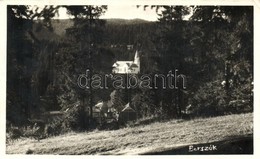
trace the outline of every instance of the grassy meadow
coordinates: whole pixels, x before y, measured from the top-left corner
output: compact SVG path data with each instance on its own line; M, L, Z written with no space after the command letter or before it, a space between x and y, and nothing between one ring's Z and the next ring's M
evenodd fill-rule
M179 147L182 147L187 150L189 145L193 145L205 143L212 143L226 140L230 140L241 137L248 136L252 136L253 132L253 113L248 113L246 114L231 115L208 118L202 118L187 120L176 119L162 122L156 122L146 125L129 126L129 127L111 131L100 131L96 130L91 132L81 132L79 133L73 132L58 136L48 138L38 141L34 139L23 138L7 143L6 150L6 154L50 154L73 155L79 155L83 154L90 155L94 154L97 155L106 155L110 154L114 155L125 154L149 154L149 152L154 152L168 150L173 150Z

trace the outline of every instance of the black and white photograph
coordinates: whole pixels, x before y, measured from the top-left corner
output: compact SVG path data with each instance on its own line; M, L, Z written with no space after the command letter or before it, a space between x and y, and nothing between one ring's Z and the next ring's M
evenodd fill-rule
M254 11L260 6L252 5L199 5L189 4L182 5L173 3L163 4L114 4L54 4L9 4L5 5L6 31L6 51L1 53L6 56L5 127L5 155L63 155L154 155L248 155L253 156L256 152L254 145L254 109L254 83L254 58L255 54L254 25L256 17Z

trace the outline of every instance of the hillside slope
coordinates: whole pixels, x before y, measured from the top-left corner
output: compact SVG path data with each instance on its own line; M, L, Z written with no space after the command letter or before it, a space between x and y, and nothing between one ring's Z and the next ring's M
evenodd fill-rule
M189 146L197 144L205 144L202 146L209 146L216 143L219 150L225 149L225 153L231 152L232 153L243 153L244 151L242 145L250 150L244 153L251 153L252 149L253 119L253 113L247 113L249 114L232 115L201 119L196 119L188 121L182 120L173 120L166 122L158 122L147 125L143 125L112 131L97 131L81 133L71 133L38 141L30 139L21 139L7 145L6 154L25 154L29 150L34 154L78 154L150 154L156 154L156 152L170 152L168 154L174 154L175 149L181 147L185 150L180 152L180 154L189 153ZM240 142L240 145L235 145L236 141L228 145L224 145L229 141L233 141L236 139L249 136L251 140L245 144ZM210 153L205 151L200 153L204 154ZM221 153L222 151L211 152L214 153Z

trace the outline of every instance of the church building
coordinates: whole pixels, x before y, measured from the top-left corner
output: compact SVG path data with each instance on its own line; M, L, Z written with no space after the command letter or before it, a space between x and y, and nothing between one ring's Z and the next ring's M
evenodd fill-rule
M116 74L136 74L140 73L140 57L138 51L136 51L134 58L134 60L132 61L117 61L113 64L113 68L112 72Z

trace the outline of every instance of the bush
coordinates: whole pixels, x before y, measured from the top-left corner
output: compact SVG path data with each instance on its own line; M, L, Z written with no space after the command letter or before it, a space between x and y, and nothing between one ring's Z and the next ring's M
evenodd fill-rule
M33 150L29 149L24 153L27 154L33 154L35 152Z
M84 130L88 128L89 128L88 121L89 118L87 112L85 110L84 106L79 105L77 106L76 106L67 111L64 116L64 120L62 124L62 128L74 131L79 131Z
M34 138L38 140L43 138L45 137L43 132L42 128L40 128L35 122L35 125L33 126L28 126L20 127L10 126L7 128L7 132L6 139L7 137L7 142L23 137Z
M46 124L44 131L45 136L47 137L59 135L64 133L67 132L67 128L63 126L62 121L59 121L57 120L51 123Z
M72 131L79 131L86 130L88 127L88 117L86 112L83 106L78 105L74 107L65 112L64 113L61 117L57 118L53 118L53 120L49 123L47 123L44 130L44 134L48 137L51 136L55 136L61 134Z
M6 134L7 142L23 137L32 138L39 140L50 136L62 134L60 133L65 131L61 127L61 122L57 122L57 121L52 123L46 124L40 124L37 122L35 122L25 126L17 127L11 125L7 125L7 136Z
M17 127L14 127L12 126L8 128L7 131L7 132L6 136L7 134L6 138L7 136L7 141L14 140L19 138L23 136L23 132Z
M100 130L115 130L119 129L119 124L116 120L112 120L114 121L106 122L102 123L98 128Z

